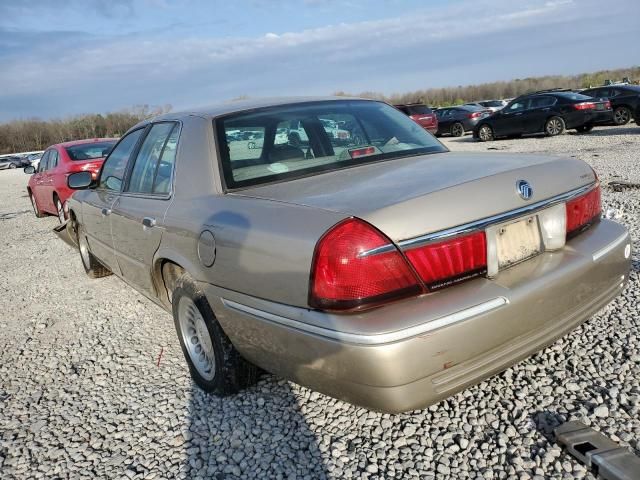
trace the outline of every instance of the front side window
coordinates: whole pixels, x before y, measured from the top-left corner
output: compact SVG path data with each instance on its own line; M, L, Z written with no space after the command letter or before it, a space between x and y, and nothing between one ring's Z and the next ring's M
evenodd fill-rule
M521 101L517 101L512 103L507 107L507 111L510 112L516 112L524 110L527 102L529 102L527 100L523 100Z
M334 101L278 106L229 115L216 120L217 138L220 143L221 162L227 188L237 188L290 179L305 175L340 169L361 164L410 156L448 151L443 145L421 127L395 108L380 101ZM262 131L259 148L256 140L237 140L239 131Z
M132 132L127 135L116 145L107 158L103 166L99 182L98 188L114 191L121 191L122 184L128 160L134 150L141 135L144 131L144 127Z
M72 161L83 161L103 158L107 156L111 149L116 144L116 140L108 141L83 144L67 147L66 146L66 151L69 157Z
M37 171L39 173L46 171L50 152L50 150L47 150L43 155L40 160Z
M161 163L163 164L163 177L167 176L166 170L172 171L173 161L175 157L176 142L174 142L167 148L171 134L177 128L177 124L173 122L165 122L154 124L150 129L141 146L133 167L128 185L127 191L135 193L154 193L154 185Z

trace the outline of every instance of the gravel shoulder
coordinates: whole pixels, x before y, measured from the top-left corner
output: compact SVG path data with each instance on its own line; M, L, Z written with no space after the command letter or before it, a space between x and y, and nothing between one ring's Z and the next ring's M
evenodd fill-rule
M502 373L428 409L400 415L374 413L328 397L270 375L263 376L258 385L238 395L222 399L203 394L191 383L170 316L114 276L94 281L86 278L77 253L53 235L56 217L35 219L26 192L27 176L20 171L0 171L0 474L0 478L396 478L593 478L584 468L549 440L550 431L563 420L579 419L640 454L640 257L640 188L616 192L606 186L613 179L640 183L640 126L598 128L590 134L477 143L469 137L442 139L452 151L490 151L552 153L578 157L592 164L603 183L603 210L611 209L630 230L634 239L633 267L629 284L622 295L579 328L541 352Z

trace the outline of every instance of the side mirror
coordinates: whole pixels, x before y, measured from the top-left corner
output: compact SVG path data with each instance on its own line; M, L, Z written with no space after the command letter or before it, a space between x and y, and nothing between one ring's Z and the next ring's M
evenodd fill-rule
M36 171L35 167L31 166L28 166L23 169L23 170L25 174L29 174L30 175L35 173Z
M67 180L68 187L77 190L86 189L92 186L93 182L91 172L85 171L70 174Z

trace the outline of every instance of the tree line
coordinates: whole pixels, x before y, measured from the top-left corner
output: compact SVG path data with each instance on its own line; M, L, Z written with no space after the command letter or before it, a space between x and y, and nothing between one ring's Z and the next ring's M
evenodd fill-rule
M629 68L610 70L604 70L593 73L586 73L569 76L554 75L550 76L533 77L465 86L437 88L429 88L410 92L387 95L377 92L365 91L355 95L342 91L334 92L338 96L355 96L383 100L393 104L416 103L424 103L431 106L438 107L457 105L474 101L510 98L530 92L555 88L566 88L577 89L603 85L606 80L620 81L624 78L637 81L640 77L640 65Z
M40 119L16 120L0 124L0 154L42 150L53 144L73 140L91 138L120 137L131 127L142 120L151 117L170 111L172 106L151 107L147 105L140 105L124 111L101 114L88 114L73 116L63 119L54 119L45 121Z

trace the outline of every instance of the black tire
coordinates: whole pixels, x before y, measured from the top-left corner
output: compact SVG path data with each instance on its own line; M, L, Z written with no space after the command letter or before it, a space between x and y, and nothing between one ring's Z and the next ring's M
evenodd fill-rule
M555 136L559 135L563 133L565 129L565 123L562 117L554 116L549 118L546 122L544 127L544 131L545 135L550 136Z
M38 218L42 218L46 215L40 211L34 198L31 192L29 192L29 196L32 206L32 208L37 219Z
M455 137L460 137L464 136L465 132L464 126L459 122L455 122L455 123L451 125L450 130L451 135Z
M16 169L17 167L17 165L13 163L10 163L8 167L10 169Z
M194 382L205 391L220 396L230 395L256 383L259 377L260 370L254 365L245 360L234 347L217 320L203 292L197 288L191 277L187 274L183 274L177 281L172 296L172 308L174 321L180 344ZM193 332L183 331L181 326L185 321L180 318L183 301L190 307L194 306L204 321L215 360L211 380L202 375L192 359L184 339L189 335L197 339L190 344L199 346L200 333L205 335L204 331L197 332L194 327Z
M58 194L54 194L53 198L57 213L57 216L60 224L63 224L66 220L66 216L64 212L64 208L62 203L57 195Z
M576 128L577 132L582 133L587 133L593 130L594 126L592 125L583 125L581 126Z
M481 142L485 142L492 141L495 139L494 134L492 127L488 124L482 124L478 129L478 137L477 137Z
M113 273L99 261L90 251L86 236L83 229L80 225L76 225L75 229L77 233L77 238L76 238L82 263L86 273L91 278L100 278L111 275Z
M618 106L620 107L615 108L613 114L613 120L616 125L620 126L625 125L631 121L633 115L631 111L628 107L622 106Z

